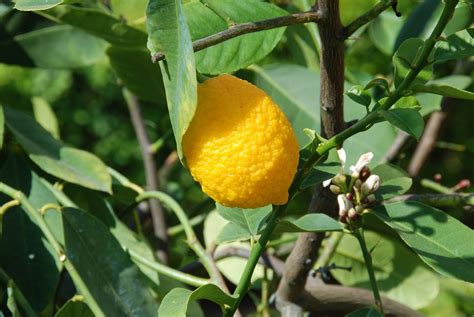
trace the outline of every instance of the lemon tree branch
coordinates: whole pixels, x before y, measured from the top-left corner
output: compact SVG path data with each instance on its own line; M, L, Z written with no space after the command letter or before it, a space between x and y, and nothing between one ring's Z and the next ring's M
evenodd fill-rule
M297 24L301 24L311 22L316 22L320 20L321 14L317 11L312 10L312 11L291 14L289 15L253 22L235 24L227 29L220 32L195 41L193 43L194 52L196 52L215 45L225 41L245 34L257 32ZM152 56L152 61L156 62L165 58L164 54L159 52Z
M442 13L434 29L429 37L425 42L423 46L417 62L407 75L398 88L390 95L379 109L370 113L355 124L332 137L325 142L321 143L299 171L290 189L290 200L299 188L302 180L315 164L331 149L342 144L347 139L353 135L368 129L368 126L376 122L380 117L380 111L389 109L393 105L407 92L409 86L428 62L427 59L441 33L452 16L453 12L458 0L447 0ZM235 291L234 295L237 299L234 305L225 311L225 316L229 317L233 315L250 285L250 279L257 263L265 248L270 236L279 220L283 215L286 209L287 205L276 207L272 213L260 238L252 249L243 274Z

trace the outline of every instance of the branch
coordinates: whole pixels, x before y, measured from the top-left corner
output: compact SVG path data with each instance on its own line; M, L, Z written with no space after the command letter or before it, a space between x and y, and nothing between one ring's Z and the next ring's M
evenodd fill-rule
M290 25L307 23L312 22L317 22L321 17L320 13L316 11L309 11L307 12L297 13L255 22L236 24L227 29L220 32L195 41L193 43L194 53L225 41L245 34L288 26ZM152 57L152 61L156 62L165 58L163 53L157 52Z
M157 176L157 170L153 154L151 151L151 144L148 137L137 97L125 88L123 90L123 95L126 101L129 111L134 129L139 143L145 171L146 186L148 190L155 191L159 189L159 184ZM167 263L168 258L167 249L168 238L166 221L162 206L157 199L150 199L149 202L155 236L159 240L157 254L159 260L163 263Z
M318 27L321 39L320 92L321 131L324 137L332 137L337 133L344 129L345 125L343 111L344 80L344 43L334 36L342 31L339 10L339 1L333 0L318 0L318 8L323 17L318 23ZM325 233L301 233L296 243L285 263L285 269L277 291L277 307L284 316L303 316L303 309L295 304L303 291L309 273L313 266L321 244L325 237ZM335 196L320 185L315 189L308 212L332 212L336 206Z
M412 194L397 196L390 199L384 202L384 204L396 202L409 201L417 201L436 207L453 207L474 206L474 193L454 193L452 194Z
M391 6L395 7L397 3L397 0L381 0L370 10L350 23L350 24L343 28L340 34L340 38L345 39L349 38L351 35L361 27L374 19L384 11ZM397 16L401 16L400 15L397 11Z
M300 296L296 301L303 308L308 311L324 313L334 317L336 312L344 315L357 309L369 307L373 304L372 294L369 290L333 285L327 285L317 278L308 278L305 286ZM384 305L386 316L421 317L419 313L395 301L382 296L382 301ZM269 262L262 258L260 263L273 270L278 277L283 275L285 265L283 261L276 257L269 255ZM219 256L236 256L248 258L249 254L246 249L236 248L228 248L223 250Z
M380 160L383 162L389 162L393 160L398 154L409 138L410 137L406 132L402 131L401 131L397 134L397 136L393 143L389 149L384 155L384 157Z

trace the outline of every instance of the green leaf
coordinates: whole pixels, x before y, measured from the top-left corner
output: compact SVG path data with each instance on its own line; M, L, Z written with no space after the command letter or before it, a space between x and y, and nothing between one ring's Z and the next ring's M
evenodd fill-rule
M94 317L93 313L87 305L86 303L78 299L75 298L71 298L73 299L68 300L55 315L55 317Z
M2 104L0 104L0 151L3 147L4 131L5 122L3 108Z
M125 19L131 24L136 24L140 20L144 20L147 2L147 0L111 0L110 5L115 16L126 18Z
M63 0L16 0L14 8L21 11L29 11L44 10L49 9L53 7L62 3L63 3Z
M266 218L272 211L272 206L270 205L263 207L255 209L250 209L232 208L226 207L216 203L216 207L217 211L222 217L230 222L238 225L245 229L250 235L255 236L260 232L263 227Z
M346 95L354 101L359 104L366 106L366 107L370 105L371 101L371 97L370 93L366 90L365 90L363 86L357 85L350 88L350 89L346 91Z
M58 25L37 30L19 35L14 38L17 43L21 46L37 67L52 69L66 69L77 68L92 65L105 59L106 42L80 30L67 25Z
M40 97L33 97L32 100L33 110L36 121L47 131L54 137L59 140L59 128L57 118L48 102L44 99Z
M425 85L415 85L411 88L416 92L421 92L434 94L441 95L447 97L457 98L462 99L474 100L474 92L463 90L458 88L461 83L461 85L465 82L471 83L471 78L467 76L457 75L450 76L427 82ZM463 86L470 85L468 84Z
M194 115L197 103L197 83L195 71L195 67L194 54L190 35L184 15L182 5L180 0L150 0L147 9L147 26L149 37L148 45L152 54L159 52L165 53L166 61L159 61L165 87L167 101L170 117L177 146L177 151L181 160L183 160L182 146L181 144L182 138L188 127Z
M152 63L148 52L138 49L133 49L116 46L111 46L106 50L112 68L116 74L127 88L134 94L141 99L155 103L164 104L166 99L160 67Z
M351 22L367 11L371 9L377 2L377 0L341 0L340 3L341 21L345 26Z
M437 296L439 289L439 281L437 275L427 268L421 260L403 243L389 239L374 232L366 231L365 236L367 245L371 253L375 277L379 288L385 295L414 309L418 309L426 306ZM339 269L330 270L334 277L344 285L372 289L362 253L357 239L351 235L345 234L338 246L331 261L342 267L351 267L351 271Z
M159 308L158 315L161 317L186 317L187 308L189 303L197 300L204 299L212 301L220 306L222 310L227 306L233 305L235 299L224 292L217 286L212 284L208 284L200 287L193 291L181 288L175 288L165 296Z
M404 41L400 46L395 53L393 57L394 70L395 82L396 89L401 83L411 69L413 65L416 61L424 44L423 40L419 38L411 38ZM421 70L421 71L416 78L412 83L412 85L423 84L431 78L432 74L432 65L429 65ZM430 54L433 55L434 53Z
M386 79L382 78L375 78L365 85L364 90L368 90L375 87L382 87L388 94L390 91L389 84Z
M95 302L100 308L103 315L108 316L154 316L156 312L156 306L142 274L104 224L91 215L81 210L67 207L62 209L61 213L64 237L57 237L58 241L63 241L67 259L71 263ZM56 235L61 234L61 231L55 231Z
M237 23L254 22L287 14L287 12L272 4L258 0L205 0L205 5L200 1L192 1L183 6L193 41L228 29L231 23ZM209 74L230 73L258 62L272 51L283 36L285 27L275 29L243 35L205 49L196 53L196 66L199 72Z
M470 57L474 55L474 40L473 36L474 32L474 28L469 29L461 31L451 35L447 37L444 42L440 42L435 52L435 63L442 63L451 60L456 60Z
M424 37L422 33L426 32L433 20L436 16L437 9L441 8L440 7L440 1L424 0L412 11L408 17L404 22L399 32L394 46L395 50L397 49L402 42L409 38L418 37Z
M401 97L394 105L393 108L413 109L414 110L418 111L421 110L421 107L416 97L412 96Z
M395 165L389 164L381 164L372 169L372 174L378 175L380 178L380 182L381 186L375 193L376 198L379 200L385 200L393 197L398 195L402 195L410 189L412 185L412 180L403 169Z
M31 160L47 173L69 182L93 189L111 193L111 178L107 171L106 167L102 161L91 153L65 146L55 139L34 120L29 116L19 111L8 108L4 108L7 125L9 129L14 135L17 140L28 154Z
M216 241L221 234L225 236L224 229L228 224L232 225L232 229L236 231L242 230L242 236L246 234L249 239L250 235L240 226L230 223L219 215L216 210L214 210L208 214L204 223L203 235L207 247L215 245ZM234 284L237 285L244 269L247 259L234 256L221 259L216 263L219 270L226 278ZM218 245L215 252L231 247L235 247L250 251L250 243L246 242L232 242L224 244ZM265 269L262 265L257 264L252 276L252 284L263 277Z
M417 110L410 108L396 108L386 111L382 111L382 115L385 119L398 128L406 132L418 140L421 136L423 132L424 126L424 121L422 117Z
M474 250L471 245L474 245L474 235L472 230L454 218L442 211L421 203L408 201L406 202L395 203L377 207L374 211L375 215L396 231L400 236L420 257L424 261L435 270L442 274L469 282L474 283Z
M403 24L400 20L393 12L388 11L383 13L371 22L368 28L369 37L376 48L386 55L391 56L393 53L396 41Z
M64 5L51 9L43 13L54 20L58 20L63 23L71 25L102 39L114 45L139 48L144 48L146 44L146 34L143 32L128 25L119 19L102 10L94 8L90 8L68 5Z
M237 224L233 223L227 223L220 231L218 235L215 239L215 244L220 244L238 241L243 241L250 240L253 236L247 229Z
M277 232L321 232L340 231L344 228L342 224L330 217L324 214L312 213L303 216L295 220L284 220L278 223L277 228L274 230Z
M383 316L377 309L373 308L363 308L350 313L351 314L346 315L346 317L383 317Z
M54 250L47 242L43 234L29 214L20 207L13 207L6 212L2 222L3 230L0 242L0 266L11 277L26 299L37 313L41 312L52 301L55 289L59 280L59 273L61 265ZM38 209L47 204L56 203L56 199L42 183L37 175L32 172L23 158L15 155L10 155L0 171L0 179L8 185L23 192L27 197L34 208ZM0 200L0 205L12 199L1 195Z
M452 17L449 21L444 30L444 34L448 36L452 34L467 28L472 24L473 20L473 16L472 5L466 2L459 2L456 7L454 13Z

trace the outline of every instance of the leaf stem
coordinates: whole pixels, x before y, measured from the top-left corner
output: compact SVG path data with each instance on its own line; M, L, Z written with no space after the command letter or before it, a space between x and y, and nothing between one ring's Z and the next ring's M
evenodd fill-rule
M379 311L383 314L383 309L381 297L378 288L375 276L373 267L372 258L367 248L362 227L361 227L354 230L353 233L359 242L366 266L370 281L372 290L374 297L375 303Z
M210 256L205 250L199 241L189 220L186 214L179 204L170 196L162 192L156 191L145 191L136 197L136 201L140 202L147 199L154 198L160 200L162 203L170 208L176 216L181 224L186 235L188 244L198 257L209 274L212 280L218 284L219 284L219 273L216 269L213 261Z
M141 256L137 253L127 248L127 251L132 259L136 262L141 264L159 273L174 279L185 284L197 287L208 284L211 282L209 279L200 278L193 275L182 272L155 261L151 261Z

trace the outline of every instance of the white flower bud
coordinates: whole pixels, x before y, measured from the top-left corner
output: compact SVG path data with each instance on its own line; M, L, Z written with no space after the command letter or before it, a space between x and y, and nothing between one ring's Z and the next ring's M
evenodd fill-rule
M378 175L371 175L361 186L361 192L364 197L378 190L380 186L380 179Z
M352 177L356 178L360 177L359 176L360 171L370 163L373 157L374 156L372 152L369 152L362 155L361 156L355 166L351 166L350 168L351 174L352 172Z
M338 206L339 204L339 214L342 218L342 216L347 214L347 213L353 206L352 202L349 200L347 198L344 194L341 194L337 196Z

